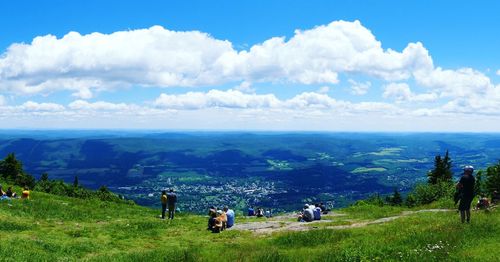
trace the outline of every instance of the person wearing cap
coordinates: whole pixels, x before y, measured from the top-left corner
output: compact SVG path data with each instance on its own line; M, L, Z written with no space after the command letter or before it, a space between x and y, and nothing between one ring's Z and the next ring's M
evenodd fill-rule
M460 212L461 222L464 223L465 221L470 224L470 211L471 203L474 197L474 191L475 179L473 175L474 168L471 166L466 166L464 169L464 174L460 179L457 185L457 189L461 191L459 199L460 203L458 208Z

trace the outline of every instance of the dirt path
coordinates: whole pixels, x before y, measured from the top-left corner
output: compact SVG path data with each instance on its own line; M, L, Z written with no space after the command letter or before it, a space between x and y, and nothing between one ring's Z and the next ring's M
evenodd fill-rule
M290 221L297 216L294 214L286 214L288 215L278 216L265 221L255 222L249 222L238 224L234 224L236 225L229 230L248 230L258 234L267 234L280 231L305 231L320 228L319 224L333 222L331 219L327 219L319 220L307 223ZM362 227L374 224L386 223L402 217L408 216L416 213L429 212L449 212L454 210L446 209L424 209L426 210L410 211L404 211L399 215L382 218L370 221L356 222L347 225L327 226L321 226L324 229L342 229ZM346 215L341 213L330 213L326 218L340 217ZM346 222L350 222L350 220L346 220Z

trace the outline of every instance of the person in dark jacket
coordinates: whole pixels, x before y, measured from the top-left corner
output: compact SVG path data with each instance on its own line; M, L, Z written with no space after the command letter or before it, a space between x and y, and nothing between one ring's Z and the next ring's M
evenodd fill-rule
M175 206L177 201L177 196L174 191L173 189L170 189L169 193L167 193L168 214L168 216L169 219L174 219L175 210Z
M464 173L457 185L457 188L461 191L459 199L460 203L458 208L460 212L461 222L464 223L465 221L470 224L470 211L471 203L474 197L474 191L475 179L473 175L474 168L471 166L466 166L464 169Z

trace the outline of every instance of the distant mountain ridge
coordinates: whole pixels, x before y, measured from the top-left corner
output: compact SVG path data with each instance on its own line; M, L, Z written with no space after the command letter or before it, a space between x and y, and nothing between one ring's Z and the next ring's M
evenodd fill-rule
M139 131L135 132L119 131L33 131L11 132L3 130L0 137L0 156L16 151L16 156L23 162L26 171L38 178L45 171L53 178L60 178L70 183L78 175L81 184L95 189L104 184L113 190L145 205L155 205L160 190L164 188L175 188L186 201L181 208L202 213L206 205L227 203L243 208L250 206L262 206L280 210L292 210L297 204L306 201L328 201L340 207L374 193L391 193L394 187L407 192L417 181L425 181L427 171L432 168L434 156L449 150L453 160L455 176L459 175L461 166L469 164L482 168L497 161L500 156L500 134L404 133L345 133L219 132L176 132L170 133ZM244 192L251 188L252 193Z

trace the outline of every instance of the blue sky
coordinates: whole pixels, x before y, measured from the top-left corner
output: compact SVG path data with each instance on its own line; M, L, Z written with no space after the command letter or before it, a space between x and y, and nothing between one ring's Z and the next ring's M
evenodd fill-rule
M500 105L500 65L499 2L495 1L271 1L101 1L2 1L0 23L0 86L1 128L136 128L191 129L378 131L498 131L496 107ZM474 125L464 127L462 123L474 120ZM73 37L67 37L69 32L78 32Z

